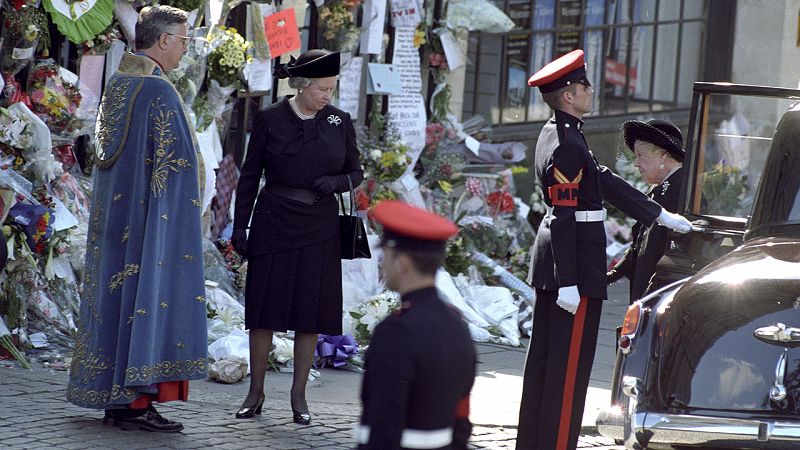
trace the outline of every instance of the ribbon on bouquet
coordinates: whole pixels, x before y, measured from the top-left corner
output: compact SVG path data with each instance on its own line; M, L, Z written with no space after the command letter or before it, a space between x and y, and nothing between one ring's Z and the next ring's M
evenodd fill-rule
M334 336L326 335L319 335L317 346L315 352L315 357L321 358L321 363L320 367L330 366L336 368L340 367L346 364L348 360L356 354L358 349L358 345L353 337L349 335L338 335Z

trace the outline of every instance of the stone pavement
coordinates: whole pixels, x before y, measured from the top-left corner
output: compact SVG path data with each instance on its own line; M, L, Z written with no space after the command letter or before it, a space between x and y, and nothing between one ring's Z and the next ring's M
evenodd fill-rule
M64 401L67 372L49 370L36 363L32 371L17 368L13 363L1 362L0 367L0 448L21 449L46 448L82 449L87 448L183 448L346 449L355 447L351 432L360 415L359 389L362 375L349 371L322 369L321 377L309 384L308 397L314 419L311 426L303 427L292 424L288 395L291 373L269 373L267 381L267 397L262 416L252 420L237 420L233 416L247 390L247 381L227 385L206 381L192 382L189 402L172 402L158 407L167 418L184 422L185 429L179 434L163 434L122 429L102 423L103 412L78 408ZM473 392L471 419L475 425L470 442L471 449L505 449L514 447L525 349L479 343L479 372ZM598 409L608 404L610 379L614 353L614 330L627 306L627 284L613 285L603 314L596 358L578 447L611 450L623 449L610 440L597 435L594 420Z

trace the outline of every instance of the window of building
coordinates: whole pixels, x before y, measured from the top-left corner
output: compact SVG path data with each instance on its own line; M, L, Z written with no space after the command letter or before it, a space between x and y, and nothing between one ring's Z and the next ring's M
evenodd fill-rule
M577 48L585 49L590 79L595 89L594 115L604 116L661 112L690 108L692 93L692 84L700 78L708 7L707 0L494 0L517 25L512 31L503 34L471 33L469 41L469 57L472 64L468 67L464 101L464 116L484 115L494 124L514 124L546 120L552 114L538 92L527 87L527 77L553 59Z

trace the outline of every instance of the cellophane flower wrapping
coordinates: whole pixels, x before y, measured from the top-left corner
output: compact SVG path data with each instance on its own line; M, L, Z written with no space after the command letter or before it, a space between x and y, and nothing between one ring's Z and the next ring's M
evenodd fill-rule
M379 323L390 314L400 308L400 297L396 292L390 291L386 291L382 293L371 297L357 307L356 309L349 312L350 316L354 319L354 336L359 344L363 346L368 344L377 325Z
M188 35L193 38L189 40L187 51L181 58L178 68L168 72L167 75L181 95L186 107L193 108L201 86L206 76L207 68L206 60L211 49L210 44L205 38L208 33L208 29L205 27L191 30Z
M0 159L9 167L26 178L40 183L45 183L54 177L56 166L50 150L50 136L48 128L36 115L32 113L24 103L20 102L11 105L8 109L0 108ZM11 175L4 173L0 177L6 179ZM5 184L0 179L0 184ZM18 189L14 189L21 193Z
M502 33L510 31L514 28L514 22L501 10L488 0L450 0L447 7L446 21L449 26L456 28L465 28L470 31L479 31L491 33Z

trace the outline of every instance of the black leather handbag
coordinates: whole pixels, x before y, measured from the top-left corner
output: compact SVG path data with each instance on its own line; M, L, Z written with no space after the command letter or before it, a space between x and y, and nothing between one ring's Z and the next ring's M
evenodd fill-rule
M338 194L342 213L339 217L339 222L341 246L341 259L371 258L371 254L365 226L361 217L353 214L355 202L355 195L351 180L347 175L350 195L350 208L348 213L345 207L341 193Z

